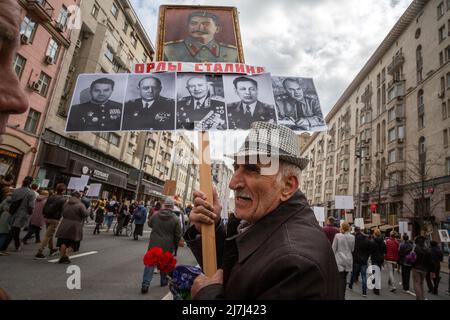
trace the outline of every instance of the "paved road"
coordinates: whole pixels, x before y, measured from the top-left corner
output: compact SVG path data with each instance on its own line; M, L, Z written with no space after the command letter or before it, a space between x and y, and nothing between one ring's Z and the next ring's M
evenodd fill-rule
M112 230L109 234L102 232L99 236L91 234L95 225L91 224L84 227L84 239L81 244L80 253L85 253L97 251L98 253L71 259L73 265L79 266L81 271L81 290L68 290L66 283L68 278L71 274L65 273L70 265L65 265L48 262L56 257L45 260L34 260L33 258L38 246L31 241L29 245L24 246L23 251L18 253L12 252L10 256L0 256L0 287L4 288L12 299L37 299L41 300L74 299L117 299L121 300L132 299L161 299L169 292L168 287L160 288L159 283L159 275L154 275L149 292L145 296L140 293L141 280L144 266L142 260L148 245L149 232L147 228L137 242L130 237L121 236L117 237L112 235ZM178 262L183 264L197 265L188 247L178 249Z
M18 253L12 252L10 256L0 256L0 287L4 288L13 299L28 300L57 300L61 299L78 300L114 299L123 300L153 299L158 301L168 294L168 287L159 287L159 275L154 275L149 292L145 295L140 294L143 265L142 259L147 249L149 235L150 231L146 228L143 236L137 241L125 236L117 237L103 231L99 236L91 234L95 225L91 224L84 227L84 235L79 254L89 254L76 258L71 258L72 264L80 267L81 273L81 290L68 290L66 282L71 274L65 273L70 265L64 265L48 262L58 257L52 257L45 260L33 260L38 245L31 242L24 247L23 251ZM414 300L415 296L402 292L400 284L396 293L389 292L387 288L387 272L382 270L382 288L380 297L375 295L369 290L367 298L361 297L361 284L355 284L352 290L347 289L346 298L350 300L381 300L385 299L394 300ZM443 273L438 297L427 293L428 300L450 300L450 296L445 292L448 288L448 274ZM197 265L188 247L179 248L177 260L182 264ZM400 274L396 274L397 282L401 279Z

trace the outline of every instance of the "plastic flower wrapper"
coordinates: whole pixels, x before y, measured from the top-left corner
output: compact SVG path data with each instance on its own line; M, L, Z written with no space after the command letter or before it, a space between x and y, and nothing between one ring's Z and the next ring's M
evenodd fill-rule
M196 277L202 273L201 268L192 266L184 265L177 265L173 271L171 277L170 285L169 287L172 294L175 300L191 300L191 295L190 291L194 281Z

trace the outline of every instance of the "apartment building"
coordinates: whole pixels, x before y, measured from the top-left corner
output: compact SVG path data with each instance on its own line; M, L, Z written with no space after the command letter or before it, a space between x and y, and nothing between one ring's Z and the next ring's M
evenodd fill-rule
M104 197L112 196L133 198L137 190L142 158L142 153L136 152L139 141L145 138L146 133L126 132L115 132L64 134L68 110L77 77L80 73L131 73L135 63L152 61L154 53L154 47L128 0L107 0L103 1L85 0L80 3L79 26L72 31L70 50L62 59L62 66L60 72L46 118L36 161L35 175L39 181L48 180L50 188L60 181L67 183L69 179L86 173L91 176L90 182L101 183L102 187L100 195ZM156 174L154 184L163 185L169 166L165 164L164 168L160 166L151 174ZM169 154L170 143L160 141L169 139L165 134L153 133L150 137ZM161 192L155 185L147 191Z
M450 228L450 152L449 148L450 120L450 1L436 0L414 0L342 95L326 118L328 131L314 134L302 150L302 154L310 158L310 163L302 175L301 187L312 205L327 207L329 215L340 217L343 212L335 208L334 197L338 195L352 195L354 199L354 216L363 217L367 224L371 224L373 212L380 213L384 231L395 227L400 219L408 221L410 230L414 232L424 231L430 233L433 229Z
M230 194L229 183L233 174L233 170L229 167L226 164L223 160L212 160L212 164L211 167L212 171L213 181L216 187L220 201L223 205L222 218L228 218L228 213L232 208L234 211L234 205L231 209L229 205L230 201ZM231 200L234 201L234 199Z
M33 173L34 164L46 113L50 107L52 97L60 77L60 71L63 65L63 61L71 45L71 38L72 30L68 28L69 20L69 11L73 5L77 5L80 1L58 0L20 0L22 22L20 28L20 46L14 58L13 67L29 100L29 110L23 114L9 116L6 132L2 137L3 141L0 145L0 174L13 174L16 182L19 186L25 176Z

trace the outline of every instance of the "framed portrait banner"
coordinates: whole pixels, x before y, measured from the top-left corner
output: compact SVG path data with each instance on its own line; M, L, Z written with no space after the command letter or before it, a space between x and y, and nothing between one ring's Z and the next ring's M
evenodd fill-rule
M166 5L160 6L158 29L156 61L204 62L215 62L244 63L244 58L239 26L237 9L233 7L209 6Z

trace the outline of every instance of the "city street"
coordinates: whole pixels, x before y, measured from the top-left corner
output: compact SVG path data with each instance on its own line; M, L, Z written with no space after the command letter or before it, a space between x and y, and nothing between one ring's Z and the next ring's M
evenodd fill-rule
M150 230L146 227L144 231L144 236L135 242L131 237L122 236L118 237L112 235L112 229L108 234L103 229L100 235L92 235L94 225L91 221L84 229L84 239L81 244L80 252L74 254L82 256L71 258L73 264L57 264L58 256L50 257L45 260L33 260L38 245L29 240L30 244L23 246L23 252L11 252L11 256L0 256L0 286L15 300L56 300L60 299L75 300L102 300L115 299L120 300L163 299L169 292L168 287L160 288L159 283L159 274L154 275L149 292L145 296L140 293L143 265L142 259L147 249ZM376 297L370 289L366 298L361 296L361 283L355 283L352 290L347 289L346 300L415 300L415 296L404 292L398 283L396 293L390 292L387 288L388 274L383 269L381 295ZM65 273L70 265L77 265L81 271L81 290L69 290L66 283L71 274ZM427 300L450 300L450 296L445 293L448 288L448 273L441 273L442 278L438 296L427 293ZM180 247L177 258L179 264L197 265L188 247ZM401 278L401 274L395 273L397 283ZM413 291L411 280L411 291Z

